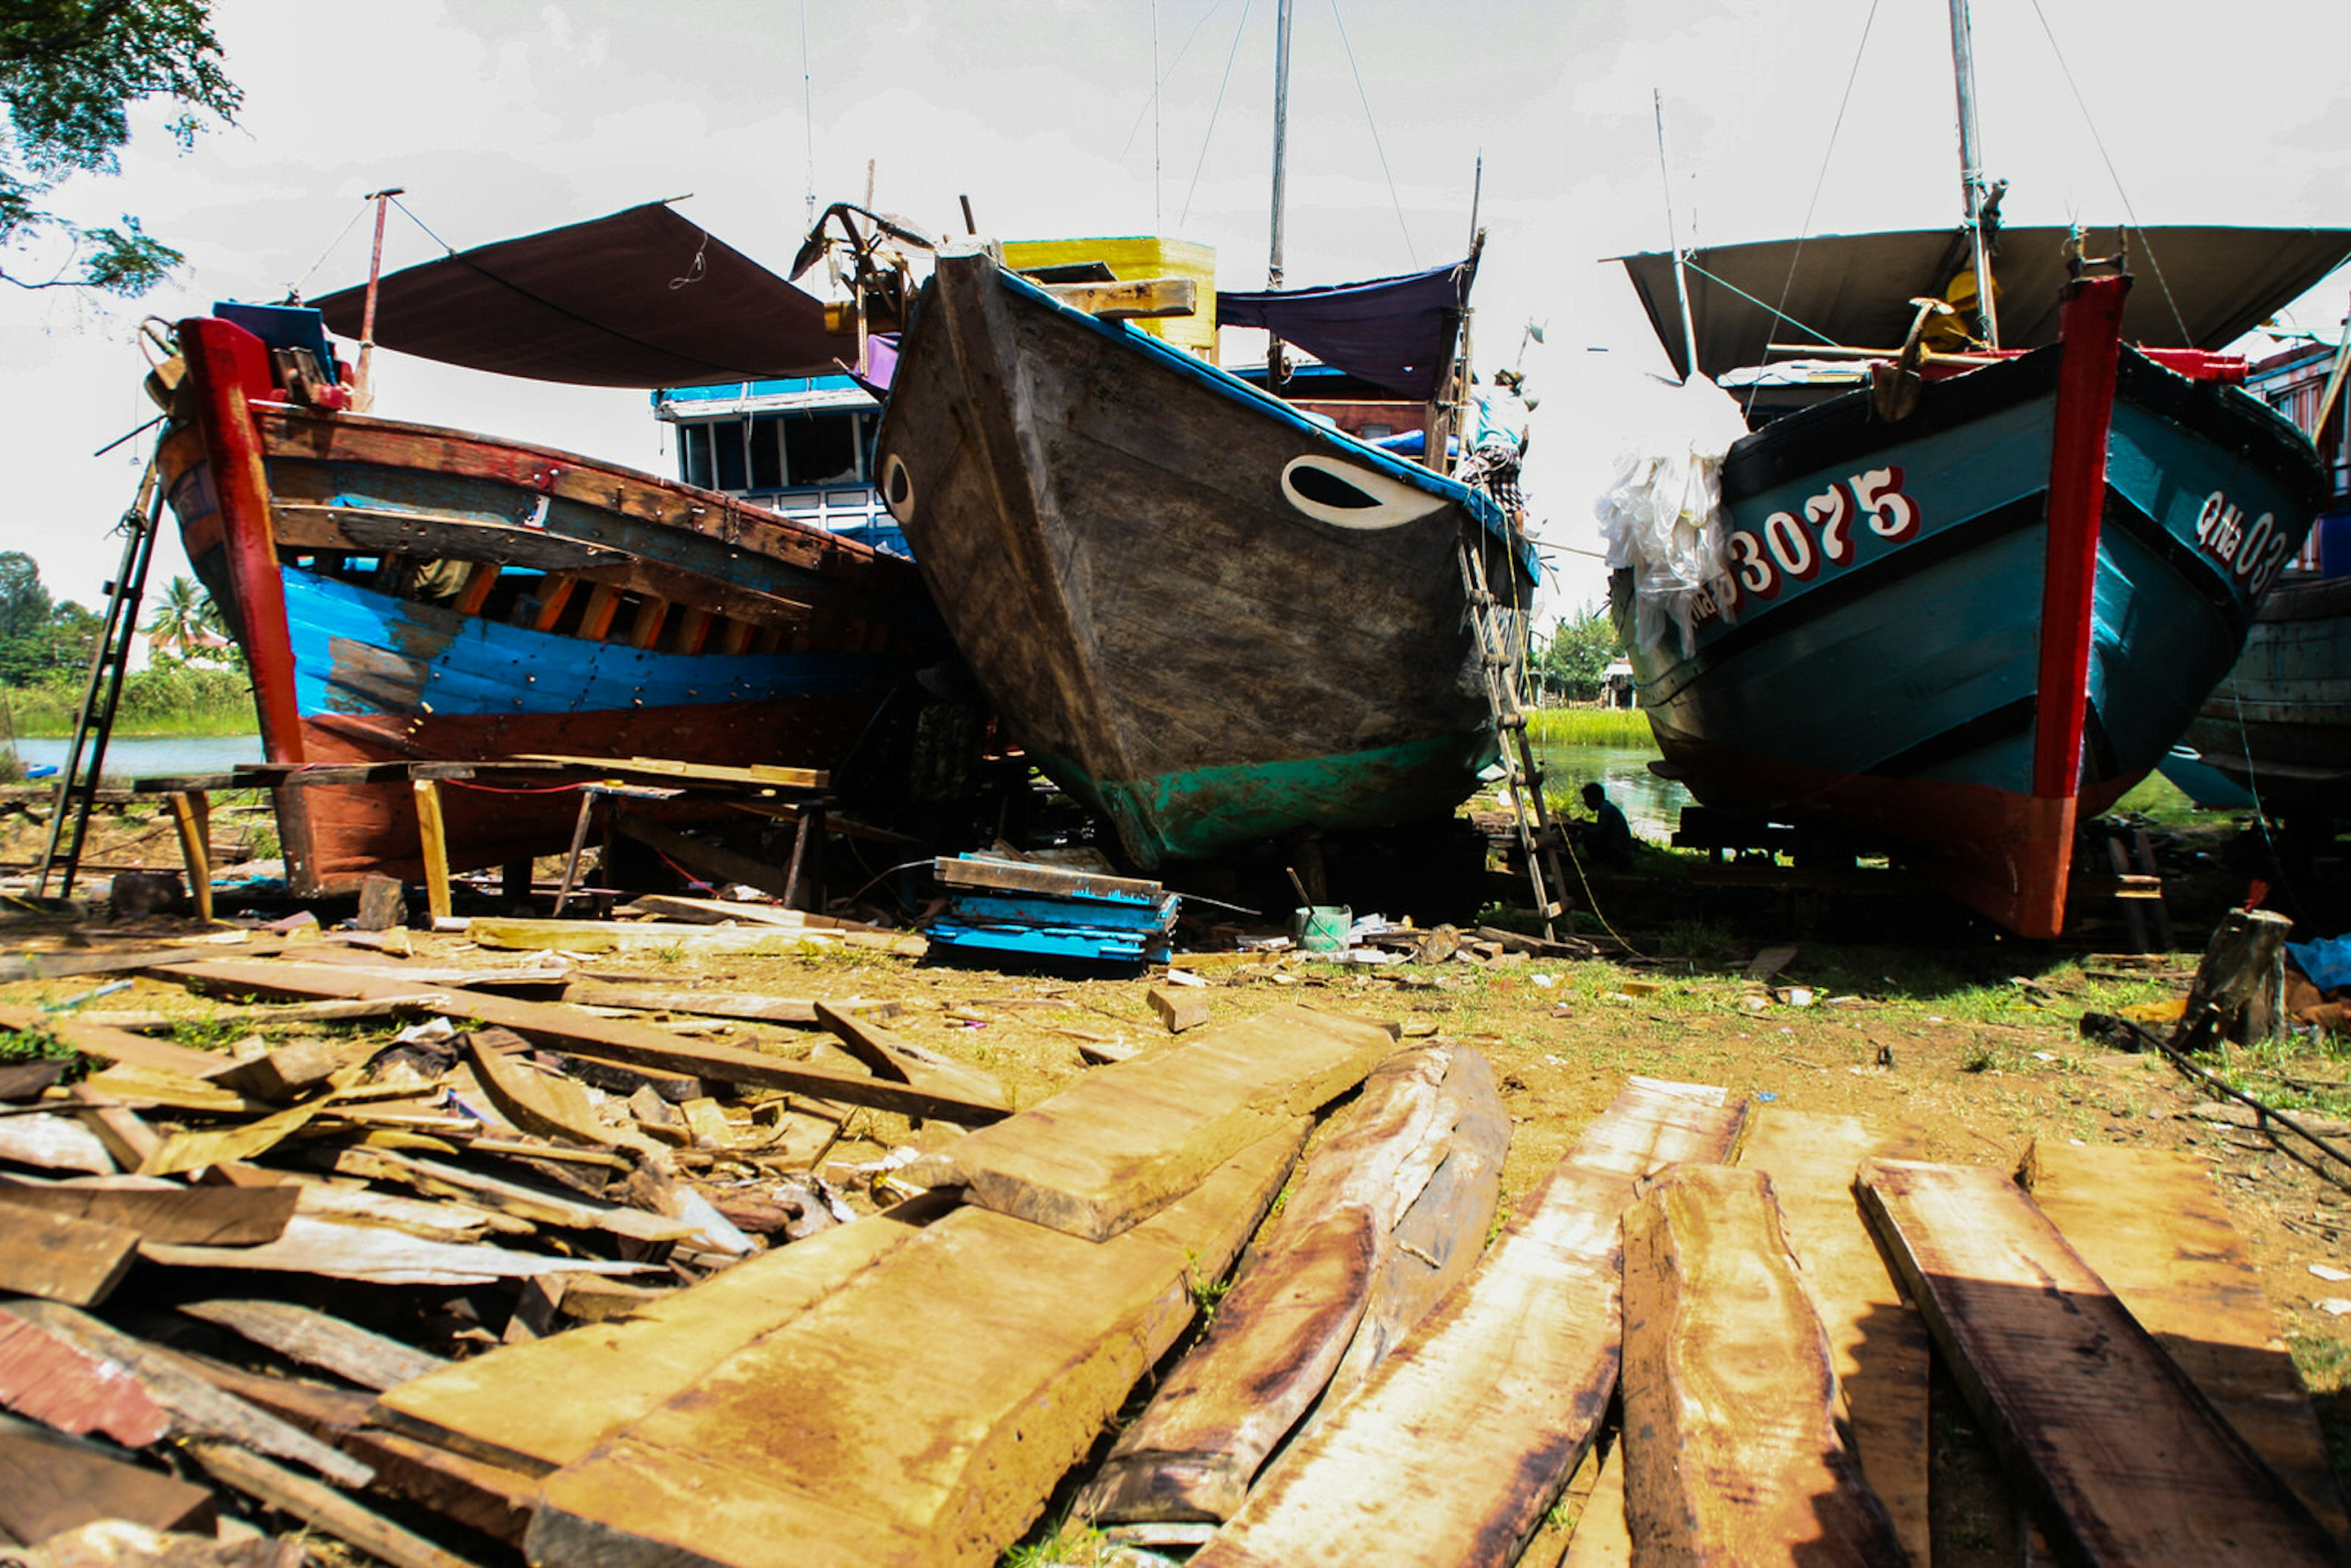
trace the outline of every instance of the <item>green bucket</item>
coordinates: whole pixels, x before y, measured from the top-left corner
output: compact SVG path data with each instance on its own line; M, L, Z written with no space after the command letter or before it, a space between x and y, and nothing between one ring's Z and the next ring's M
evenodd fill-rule
M1293 932L1301 948L1307 951L1327 951L1343 950L1346 947L1348 933L1353 924L1352 910L1347 906L1312 906L1294 909L1292 925Z

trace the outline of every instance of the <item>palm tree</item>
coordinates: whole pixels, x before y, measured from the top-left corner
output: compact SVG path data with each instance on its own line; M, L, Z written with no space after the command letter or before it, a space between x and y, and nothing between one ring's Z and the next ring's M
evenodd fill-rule
M218 611L204 590L191 578L175 575L162 593L148 623L142 628L154 651L173 652L183 658L208 640L207 633L218 622Z

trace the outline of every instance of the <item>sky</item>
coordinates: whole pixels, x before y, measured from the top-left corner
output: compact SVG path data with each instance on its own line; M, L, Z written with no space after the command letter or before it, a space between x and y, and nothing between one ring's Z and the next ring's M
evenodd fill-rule
M387 269L664 197L735 246L782 271L817 202L865 197L936 234L958 228L957 197L968 195L981 231L1004 239L1159 232L1217 246L1224 287L1262 287L1268 243L1275 0L695 0L551 4L539 0L216 0L214 16L244 110L183 154L144 109L116 176L75 178L51 204L89 225L133 214L189 259L174 281L132 303L68 289L0 291L0 548L34 554L53 592L95 604L152 437L89 455L147 420L138 325L204 312L214 299L319 295L366 277L368 192L405 188L387 234ZM1656 435L1670 369L1613 256L1686 245L1951 225L1960 209L1948 8L1942 0L1647 0L1643 4L1296 0L1285 270L1292 286L1385 276L1459 258L1475 218L1489 234L1473 306L1479 366L1520 363L1537 397L1526 488L1556 575L1548 609L1570 613L1605 596L1591 510L1623 451ZM2351 225L2351 100L2325 74L2351 41L2351 8L2304 0L2235 0L2224 27L2188 0L1976 0L1973 30L1984 167L2010 183L2009 222ZM536 441L668 474L674 461L644 393L519 382L379 351L376 413ZM2335 338L2351 277L2340 272L2283 314L2290 326ZM150 591L186 567L168 528Z

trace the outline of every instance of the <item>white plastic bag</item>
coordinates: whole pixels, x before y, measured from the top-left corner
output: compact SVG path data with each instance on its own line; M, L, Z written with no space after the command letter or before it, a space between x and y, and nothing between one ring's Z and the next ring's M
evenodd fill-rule
M1663 643L1668 624L1677 630L1684 655L1694 647L1694 617L1702 592L1724 601L1727 574L1719 482L1722 456L1746 431L1733 400L1701 376L1657 399L1632 452L1620 457L1616 478L1594 507L1610 570L1631 569L1634 581L1634 641L1646 647Z

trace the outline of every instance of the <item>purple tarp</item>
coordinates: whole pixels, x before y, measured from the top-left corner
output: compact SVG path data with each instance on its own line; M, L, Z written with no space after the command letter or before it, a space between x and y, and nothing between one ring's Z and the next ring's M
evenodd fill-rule
M1423 273L1320 288L1249 293L1217 293L1217 326L1262 329L1311 352L1322 361L1409 397L1425 400L1435 394L1437 378L1458 328L1458 312L1466 303L1477 266L1475 257Z

